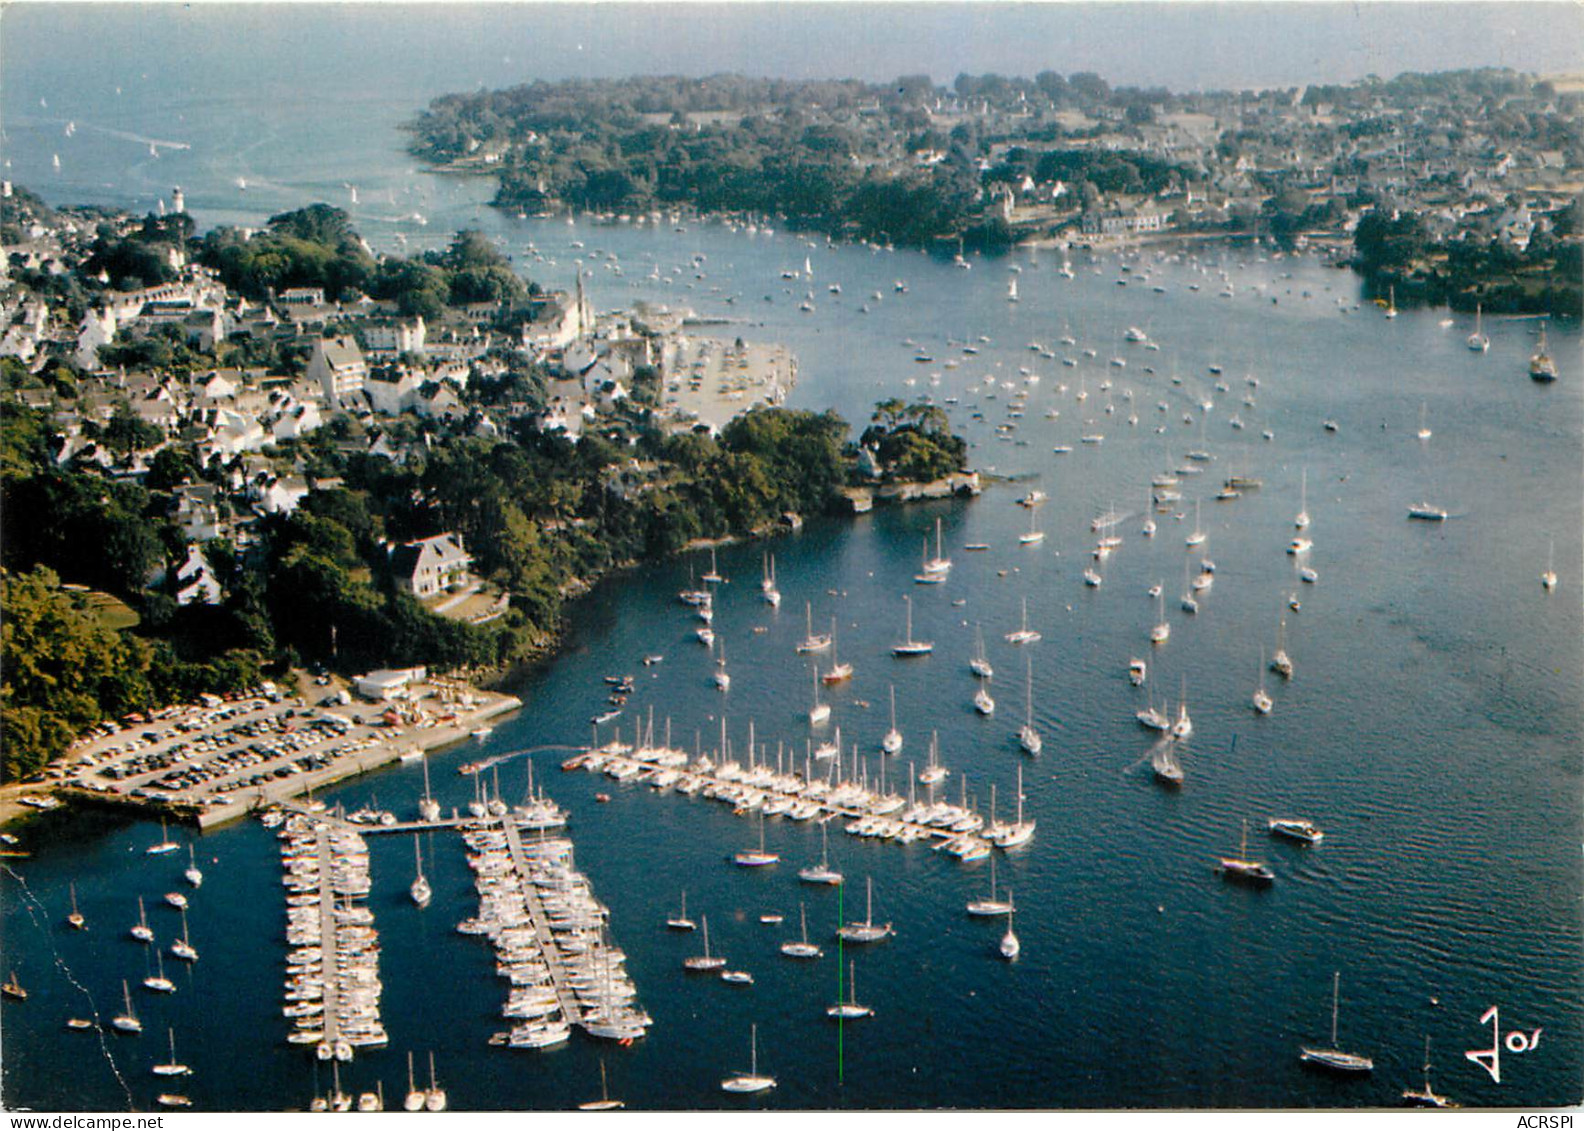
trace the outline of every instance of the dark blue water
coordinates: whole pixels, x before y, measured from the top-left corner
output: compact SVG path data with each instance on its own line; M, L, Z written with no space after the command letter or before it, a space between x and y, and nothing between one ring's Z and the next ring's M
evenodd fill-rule
M518 221L482 209L488 185L412 174L387 128L407 106L315 99L318 72L270 75L301 93L272 107L292 128L272 135L209 78L185 86L170 115L116 117L102 89L78 123L194 143L156 158L108 134L74 181L40 186L53 201L99 198L142 208L180 182L201 222L243 222L360 185L356 219L381 247L435 245L460 223L478 223L541 283L567 286L580 260L601 309L649 298L743 321L721 332L789 343L801 362L795 406L836 409L858 424L881 396L950 398L977 467L1024 477L1047 492L1040 548L1020 548L1022 481L979 498L811 523L801 535L723 550L717 620L734 679L722 697L676 593L703 564L678 561L612 579L573 610L566 654L519 685L525 711L497 727L482 754L585 740L609 673L639 677L623 728L652 705L679 744L713 746L725 711L732 740L803 751L811 680L794 649L808 600L820 622L832 616L857 677L832 697L836 719L877 776L891 685L907 745L886 776L920 763L931 730L957 785L1007 815L1021 764L1036 841L997 866L1017 897L1023 958L1009 967L993 954L1002 929L962 914L989 874L927 850L834 836L851 918L872 874L877 918L896 922L897 938L856 956L859 995L878 1015L837 1034L822 1012L838 993L836 957L798 965L776 953L806 902L812 936L829 938L840 894L798 886L795 869L819 854L819 830L772 819L766 832L783 865L750 875L725 863L757 830L715 804L556 770L559 756L535 755L533 772L570 811L578 861L603 901L655 1028L631 1050L574 1042L546 1055L486 1048L505 995L486 946L451 929L477 906L458 840L432 838L434 904L420 913L405 899L412 851L404 839L370 838L390 1049L358 1058L344 1083L401 1091L407 1050L433 1051L455 1108L561 1108L596 1096L602 1055L615 1093L637 1108L738 1107L717 1082L746 1064L749 1023L759 1023L761 1068L780 1078L762 1107L1388 1105L1418 1080L1424 1035L1433 1037L1436 1088L1471 1106L1576 1102L1584 1048L1579 997L1580 936L1581 404L1578 328L1550 328L1562 380L1540 388L1525 377L1533 324L1487 320L1491 352L1476 356L1443 312L1360 310L1356 279L1319 261L1209 248L1181 261L1075 260L1072 281L1049 250L961 270L926 258L690 224L683 230ZM159 897L180 885L181 860L145 857L154 829L98 814L63 815L31 828L1 888L5 953L33 996L3 1008L6 1107L150 1107L167 1024L196 1074L184 1088L200 1108L296 1108L327 1086L279 1016L284 914L274 837L245 824L198 839L207 878L188 915L201 958L169 999L137 991L144 1036L104 1040L63 1030L66 1016L115 1013L122 980L146 976L144 948L124 938L142 894L163 948L178 925ZM1148 736L1132 719L1148 692L1174 699L1185 684L1195 722L1180 795L1150 782ZM1324 845L1307 851L1250 835L1279 878L1265 893L1225 886L1214 860L1275 814L1306 815L1327 830ZM758 979L751 989L683 977L679 963L699 945L662 927L684 886L721 952ZM1330 977L1342 971L1341 1045L1375 1057L1373 1077L1339 1083L1299 1068L1298 1045L1327 1040ZM1149 479L1201 443L1217 456L1152 541L1137 533ZM1030 648L1041 758L1018 754L1024 655L1003 642L1025 597L1043 640ZM1462 1054L1490 1043L1478 1016L1495 1003L1506 1026L1545 1030L1536 1051L1505 1057L1499 1086ZM1176 609L1196 497L1217 580L1195 619ZM417 766L399 766L343 786L331 798L409 810L422 785ZM1286 617L1295 681L1266 679L1276 710L1256 719L1248 703L1291 592L1303 606ZM1098 591L1082 586L1094 515L1113 507L1132 514ZM1300 585L1286 547L1306 468L1318 585ZM997 673L995 717L976 717L966 665L980 623ZM435 790L447 808L469 799L474 746L432 758ZM921 541L940 518L954 570L945 586L913 586ZM1013 390L985 397L984 376L1023 387L1024 366L1040 376L1011 442L994 438ZM903 631L904 594L933 656L903 663L888 653ZM16 122L23 89L7 84L8 154L46 153ZM761 552L774 551L784 603L774 612L757 599ZM1164 582L1172 639L1150 651L1154 582ZM1258 475L1265 486L1229 503L1208 498L1229 473ZM779 275L812 260L815 314ZM1405 508L1425 498L1452 512L1443 524L1408 522ZM508 797L527 786L522 758L499 767ZM1538 585L1553 540L1561 586L1548 596ZM91 930L64 927L71 882ZM1127 660L1149 656L1146 691L1127 685ZM1070 369L1028 350L1032 340L1083 361ZM1158 353L1122 341L1132 324L1163 345ZM1068 330L1096 359L1057 345ZM1005 301L1013 262L1022 302ZM1414 440L1422 404L1432 440Z

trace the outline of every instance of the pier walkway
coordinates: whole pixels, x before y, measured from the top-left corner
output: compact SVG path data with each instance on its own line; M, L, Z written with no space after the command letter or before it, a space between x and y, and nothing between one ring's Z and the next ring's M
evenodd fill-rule
M332 885L334 858L330 827L320 822L316 827L320 912L320 945L323 956L321 961L323 993L323 1042L335 1051L340 1035L340 966L337 953L337 934L334 916L335 896Z
M544 956L562 1013L570 1024L582 1027L586 1024L581 1007L569 984L564 962L547 914L530 875L530 866L524 851L520 831L515 822L508 817L499 819L499 825L505 834L516 874L518 885L533 924L538 943Z

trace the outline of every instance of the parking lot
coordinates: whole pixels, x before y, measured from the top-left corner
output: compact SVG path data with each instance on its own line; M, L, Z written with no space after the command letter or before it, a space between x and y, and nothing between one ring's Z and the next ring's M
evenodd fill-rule
M440 682L414 687L411 697L399 703L357 702L331 691L316 706L267 686L257 693L225 700L206 695L205 701L104 723L74 745L65 757L36 778L41 785L87 791L108 799L195 811L201 824L228 817L265 800L277 800L464 737L484 719L519 705L516 699Z

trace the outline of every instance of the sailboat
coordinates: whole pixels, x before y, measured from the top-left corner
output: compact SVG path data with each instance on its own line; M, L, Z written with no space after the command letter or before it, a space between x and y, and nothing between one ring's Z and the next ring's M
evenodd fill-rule
M1423 1086L1421 1090L1407 1089L1402 1092L1402 1098L1408 1106L1443 1109L1451 1109L1460 1108L1459 1104L1433 1091L1429 1081L1430 1059L1430 1036L1425 1037L1425 1048L1423 1070Z
M1183 683L1177 716L1171 727L1171 737L1175 739L1184 740L1191 736L1193 729L1186 702L1186 677L1183 677Z
M839 928L837 933L841 939L849 943L864 944L877 942L893 935L894 931L890 923L879 925L875 924L872 917L872 876L866 880L866 920L851 922Z
M881 741L881 748L884 753L894 755L901 751L904 743L903 736L896 726L895 695L894 684L890 688L890 728Z
M1432 431L1427 427L1426 420L1427 405L1422 401L1420 417L1419 428L1416 434L1418 440L1422 441L1426 441L1430 439L1432 435Z
M432 899L432 889L422 870L421 849L419 840L415 837L414 843L415 851L416 875L410 886L409 892L413 902L420 908L426 908Z
M918 781L928 785L932 785L945 779L950 772L938 762L938 735L932 733L928 762L925 769L919 772Z
M1005 960L1012 961L1019 956L1021 948L1020 942L1013 929L1013 922L1015 907L1009 906L1007 917L1007 929L999 945L999 953ZM1012 905L1012 894L1009 889L1008 896L1008 903Z
M1293 664L1285 649L1285 618L1282 617L1279 622L1277 647L1270 664L1270 669L1289 681L1293 678Z
M701 916L704 954L697 956L691 956L684 959L684 969L690 971L712 971L721 969L727 964L724 957L710 955L707 916Z
M190 944L185 910L181 910L182 924L182 934L171 942L170 953L176 958L190 962L198 961L199 954Z
M1548 591L1554 589L1558 583L1558 578L1554 568L1554 539L1549 543L1548 554L1548 564L1546 570L1541 576L1542 587Z
M170 1076L191 1075L191 1067L177 1061L174 1049L174 1031L171 1027L168 1031L169 1039L170 1059L168 1063L152 1065L153 1074L161 1076Z
M776 585L774 561L773 556L767 556L765 560L764 574L761 584L761 591L763 599L773 607L778 607L781 600L781 595Z
M607 1075L605 1062L603 1057L600 1062L601 1082L601 1099L596 1101L589 1101L578 1105L578 1109L584 1111L602 1111L619 1110L625 1107L623 1100L613 1100L609 1097Z
M758 849L741 850L734 854L733 862L739 866L746 867L761 867L776 864L780 859L779 854L766 851L764 818L761 810L760 819L760 836Z
M1541 319L1539 339L1536 351L1531 357L1529 365L1529 374L1535 382L1549 383L1557 380L1558 374L1555 363L1547 351L1546 338L1546 320Z
M832 667L820 677L826 685L836 684L851 678L854 670L852 664L848 662L840 662L837 656L835 640L835 619L833 616L831 624L831 633L827 639L831 650Z
M731 679L726 667L726 663L724 655L724 641L720 641L716 661L716 669L712 674L713 683L721 692L729 691Z
M903 657L910 657L930 654L933 650L933 642L917 641L912 638L911 597L903 596L907 606L906 625L906 640L893 645L892 651L894 656Z
M137 941L146 942L153 942L153 933L147 922L145 906L141 895L138 899L139 911L139 920L129 931L130 936Z
M1020 302L1018 292L1017 281L1014 277L1009 283L1007 299L1009 303L1015 303Z
M1032 669L1031 658L1026 656L1026 720L1019 733L1019 744L1027 754L1038 755L1042 749L1042 738L1033 723L1032 702Z
M722 1081L721 1086L722 1090L730 1093L745 1094L759 1093L774 1088L777 1084L773 1077L759 1075L757 1067L757 1024L751 1025L751 1068L749 1073L731 1076Z
M986 656L981 626L976 625L976 642L975 653L971 658L969 664L970 671L977 677L987 679L992 677L993 669Z
M446 1110L448 1103L447 1092L437 1084L435 1069L434 1055L432 1050L429 1054L430 1085L425 1094L424 1103L424 1109L429 1112L434 1113Z
M1180 789L1184 782L1184 774L1172 751L1172 744L1168 741L1162 741L1152 750L1152 768L1154 779L1166 788Z
M69 885L71 908L66 921L75 929L82 930L86 928L86 922L84 917L78 909L75 898L75 891L74 884Z
M1151 537L1156 533L1157 527L1152 515L1151 509L1154 505L1153 491L1152 491L1144 512L1145 517L1141 529L1142 536Z
M1029 531L1019 536L1019 542L1023 545L1035 545L1041 543L1045 536L1043 532L1039 530L1037 524L1038 508L1030 507L1030 527Z
M162 816L161 821L162 837L161 841L145 849L147 855L161 855L170 853L178 850L179 846L176 842L169 840L165 820Z
M1206 536L1202 529L1200 518L1201 500L1196 498L1195 505L1195 528L1185 539L1185 544L1189 547L1194 547L1204 544Z
M1264 686L1263 675L1265 668L1264 652L1262 646L1259 669L1259 683L1252 699L1254 710L1261 715L1269 714L1273 707L1273 703Z
M1027 622L1027 600L1025 596L1022 600L1022 617L1020 628L1013 632L1006 634L1005 639L1010 643L1018 645L1035 642L1041 640L1041 634L1037 631L1029 630ZM987 663L985 672L975 674L982 674L987 680L990 676Z
M937 517L936 528L936 549L934 558L926 558L923 564L923 573L931 576L948 574L953 563L943 555L942 544L941 519Z
M1306 498L1306 488L1307 468L1301 472L1301 498L1300 509L1295 518L1295 527L1300 530L1306 528L1310 523L1310 516L1307 511Z
M710 550L711 556L711 566L709 571L702 576L701 580L707 584L717 584L724 583L725 578L718 573L715 547L712 546Z
M177 990L175 984L164 975L162 957L161 953L156 949L154 953L157 965L157 973L147 977L142 981L145 987L156 992L165 993L173 993Z
M1395 304L1395 295L1394 286L1389 286L1389 295L1384 316L1388 319L1394 319L1399 315Z
M1170 626L1164 615L1164 600L1162 586L1158 583L1155 587L1155 595L1158 601L1158 621L1150 630L1150 639L1153 644L1161 644L1167 641L1170 635Z
M989 692L989 681L987 680L977 688L973 697L973 706L980 715L987 716L993 714L995 707L995 702Z
M800 653L822 652L833 644L833 636L823 634L817 635L812 632L811 607L810 603L806 602L806 620L807 628L804 640L797 645L796 650Z
M1183 594L1180 600L1180 607L1185 611L1195 615L1199 610L1198 602L1192 594L1189 576L1189 561L1184 558L1184 587Z
M667 918L666 925L669 929L691 931L696 929L696 924L687 916L686 905L686 892L684 888L681 894L681 907L679 913Z
M828 722L831 716L831 705L820 702L819 693L819 686L820 682L816 668L814 675L814 703L808 714L810 725L816 727Z
M1489 337L1482 332L1482 304L1476 304L1476 324L1474 332L1467 337L1467 346L1469 350L1476 352L1484 352L1488 350L1490 345Z
M413 1069L413 1053L409 1051L407 1057L408 1065L409 1087L403 1102L403 1109L408 1112L415 1112L423 1110L425 1097L425 1091L416 1087Z
M801 882L834 886L842 884L843 880L842 874L830 868L828 860L828 827L822 824L822 856L819 865L806 867L799 870L798 877Z
M190 841L189 846L189 866L183 871L184 878L195 888L200 887L203 881L203 874L196 863L194 846Z
M806 907L800 903L800 915L801 937L800 941L790 941L782 943L779 951L786 956L804 959L810 959L822 957L823 952L818 946L809 942L807 933L806 916Z
M1003 900L996 898L995 871L995 857L991 856L990 893L988 897L969 901L966 906L967 914L974 917L992 917L1009 914L1012 909L1011 899Z
M848 995L846 999L827 1008L826 1012L828 1017L839 1020L859 1019L873 1016L874 1012L872 1008L862 1005L856 1001L854 980L855 972L855 962L849 962Z
M1244 819L1239 851L1236 857L1222 857L1219 861L1219 868L1224 878L1230 881L1246 883L1258 886L1269 886L1276 876L1264 862L1249 859L1247 855L1247 821Z
M0 985L0 994L9 999L19 1001L25 1001L28 996L27 990L22 986L13 970L9 973L7 981Z
M1373 1071L1373 1061L1368 1057L1337 1049L1337 1031L1340 971L1334 974L1330 1048L1319 1048L1301 1047L1300 1062L1340 1073L1360 1073Z
M124 1013L112 1017L112 1026L118 1031L128 1033L139 1033L143 1030L141 1022L137 1017L132 1006L129 987L127 981L123 979L124 1003Z

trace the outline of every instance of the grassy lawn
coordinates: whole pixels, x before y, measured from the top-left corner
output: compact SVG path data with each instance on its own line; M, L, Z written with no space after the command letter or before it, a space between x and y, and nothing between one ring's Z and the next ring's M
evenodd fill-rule
M81 596L84 607L93 613L106 627L116 630L133 629L140 621L140 615L117 597L103 592L89 590Z

